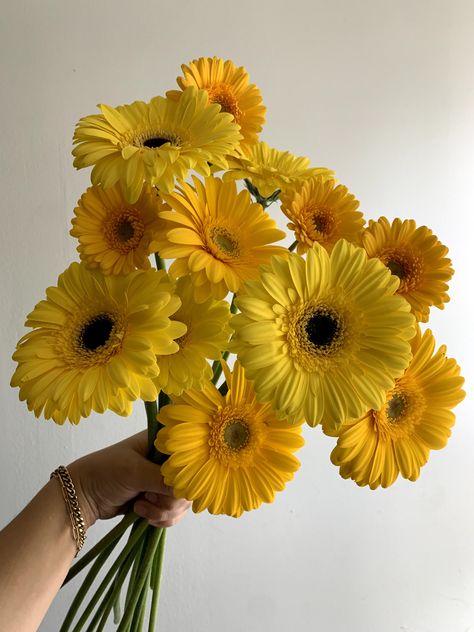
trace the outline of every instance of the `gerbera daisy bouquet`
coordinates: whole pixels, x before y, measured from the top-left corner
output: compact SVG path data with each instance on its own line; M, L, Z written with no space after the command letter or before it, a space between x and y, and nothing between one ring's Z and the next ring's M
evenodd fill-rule
M425 225L417 227L413 219L365 221L357 199L329 168L311 166L310 159L275 149L259 139L266 115L261 94L242 67L215 57L197 59L182 67L178 88L148 101L115 107L99 105L100 113L80 118L74 134L74 164L77 169L91 167L91 184L73 210L71 236L75 238L80 261L71 263L26 319L27 332L21 339L13 356L18 365L11 381L34 414L61 424L77 424L94 412L130 415L134 400L144 400L151 459L160 464L164 480L177 497L192 501L193 510L236 517L273 500L300 467L295 453L303 445L302 425L319 426L336 441L330 458L344 477L371 488L391 486L399 476L415 481L431 450L445 447L455 420L451 409L464 398L459 366L420 324L428 321L431 307L444 308L453 271L447 249ZM60 630L102 630L113 610L119 632L142 630L151 586L150 631L154 629L166 532L130 513L72 568L66 582L90 563L91 567ZM279 243L287 236L267 210L286 216L293 243L288 249ZM82 603L99 572L104 576L85 607ZM113 563L103 572L104 563L116 551Z

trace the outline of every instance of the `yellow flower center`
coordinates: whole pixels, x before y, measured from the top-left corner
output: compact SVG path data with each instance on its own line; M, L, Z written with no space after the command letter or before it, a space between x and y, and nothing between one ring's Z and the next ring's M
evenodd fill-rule
M222 465L234 468L243 467L252 463L259 447L265 435L265 425L256 415L255 410L248 406L238 406L227 405L214 413L209 435L209 445L211 457L218 459Z
M218 103L221 107L221 111L232 114L236 122L240 123L242 112L239 106L232 87L226 84L220 84L213 86L209 86L207 89L209 101L213 103Z
M410 249L398 248L394 248L386 251L380 256L381 261L390 269L391 273L400 279L400 285L397 293L404 293L415 290L419 285L424 268L422 258Z
M382 439L389 439L405 438L413 434L417 426L421 421L426 408L426 402L422 391L413 378L403 377L397 380L395 386L387 395L386 403L383 409L379 411L372 411L373 422Z
M217 247L218 253L214 254L223 254L228 257L237 258L240 254L239 244L232 234L227 229L218 226L214 226L209 231L209 237L213 245Z
M145 225L138 210L134 209L122 209L109 215L104 223L103 230L109 248L124 254L136 249L140 243L145 232Z
M67 364L73 365L77 368L87 368L107 363L121 349L122 339L126 328L125 319L118 311L110 309L91 306L78 314L63 330L58 338L58 351L64 358Z

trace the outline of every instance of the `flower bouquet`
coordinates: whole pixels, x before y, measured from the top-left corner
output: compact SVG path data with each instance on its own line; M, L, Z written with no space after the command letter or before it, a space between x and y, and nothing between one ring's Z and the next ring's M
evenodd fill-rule
M32 411L59 424L76 424L93 412L130 415L135 399L145 402L151 459L160 464L164 480L177 497L192 500L194 510L237 517L275 499L300 466L295 454L303 444L302 425L319 426L337 441L330 457L342 476L372 489L391 486L399 476L415 481L431 450L445 447L455 419L451 410L464 396L459 366L436 344L431 330L422 330L432 307L444 308L452 269L446 248L428 228L408 219L365 221L357 200L328 168L312 167L309 159L272 148L258 138L266 116L261 94L244 69L216 57L201 58L183 66L178 88L162 96L117 107L99 105L100 113L81 118L74 133L74 164L77 169L91 167L91 185L76 204L70 234L77 239L80 262L72 262L25 320L30 331L22 337L13 356L18 365L11 381ZM165 534L131 512L73 566L66 581L91 565L60 630L102 631L113 611L119 632L142 630L147 615L149 632L155 629ZM271 205L279 206L295 239L288 249L276 243L287 237L266 210ZM84 607L89 588L102 572L102 579ZM115 558L105 571L104 564L115 553Z

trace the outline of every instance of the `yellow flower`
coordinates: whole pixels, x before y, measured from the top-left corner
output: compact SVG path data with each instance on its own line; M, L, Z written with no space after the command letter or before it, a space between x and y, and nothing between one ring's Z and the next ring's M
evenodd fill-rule
M460 369L455 360L446 357L446 348L443 344L435 354L435 339L429 329L422 336L419 331L412 343L413 359L403 376L396 380L395 386L386 395L384 406L378 410L370 410L357 421L347 422L335 433L327 432L338 437L337 445L332 452L331 461L339 467L342 478L350 478L361 486L369 485L371 489L393 485L399 474L403 477L414 482L419 476L421 467L427 463L430 450L445 447L455 420L451 409L463 399L465 394L461 387L465 381L460 375Z
M305 180L298 186L281 195L282 210L291 221L288 225L289 229L294 231L298 243L296 252L303 254L316 242L320 243L329 253L338 240L343 238L355 244L360 245L364 222L362 213L358 211L359 203L344 185L336 185L334 180L318 175Z
M102 114L87 116L78 122L74 137L74 164L78 169L94 165L91 176L92 183L107 189L120 181L126 200L131 203L137 202L145 182L165 192L173 191L175 178L184 179L191 168L204 175L210 175L209 162L221 169L227 169L226 154L231 154L238 145L241 138L238 126L229 114L222 112L217 104L209 104L206 91L188 87L177 100L156 96L148 103L138 101L131 104L114 108L106 105L99 106Z
M379 258L400 281L398 293L410 303L413 313L418 321L428 322L430 307L435 306L443 310L445 303L449 301L448 291L448 283L454 272L451 266L451 261L446 256L448 250L426 226L416 227L415 221L396 219L391 224L384 216L377 221L370 220L362 238L362 244L369 256Z
M257 86L249 83L249 76L244 67L238 67L230 60L225 60L217 57L209 58L202 57L191 62L187 65L181 65L184 77L177 77L177 83L183 91L190 86L207 90L209 102L219 104L222 111L231 114L238 125L243 136L242 144L253 144L257 142L259 134L265 121L265 113L266 109L262 102L262 96ZM167 98L179 98L180 91L168 91Z
M164 204L150 186L145 185L138 200L131 205L123 197L119 184L105 190L98 186L92 186L83 194L74 211L76 217L72 221L73 227L69 234L79 239L78 253L89 269L99 267L104 274L127 274L135 269L150 269L149 256L152 252L150 243L160 228L158 213Z
M158 396L154 381L159 371L155 356L174 352L179 348L173 339L184 335L186 328L184 324L168 319L179 308L179 298L168 293L169 282L164 272L150 271L135 271L126 276L104 276L97 270L88 270L83 264L73 263L59 277L57 286L46 289L46 300L41 301L27 317L26 326L33 328L19 342L13 358L18 364L10 385L20 387L20 399L27 401L28 407L37 417L43 412L45 418L61 424L67 419L76 424L93 411L101 413L110 408L123 416L131 413L130 401L137 399L154 400Z
M349 418L357 418L368 409L382 406L386 390L393 387L395 378L400 376L408 365L411 355L409 340L415 335L415 323L407 302L394 294L399 281L376 259L369 260L364 250L340 239L330 255L317 243L308 251L306 260L295 252L286 259L274 256L270 266L262 267L259 280L247 282L235 303L242 312L231 319L231 327L236 331L229 348L238 355L248 378L253 380L259 401L271 402L280 417L295 423L304 419L312 426L324 421L331 427L336 427Z
M184 182L178 192L162 196L173 210L160 212L160 216L166 223L162 233L152 245L163 258L177 258L170 268L170 274L179 277L190 274L195 288L195 297L198 302L202 302L211 296L218 300L224 298L228 292L237 292L243 281L258 275L258 266L269 261L272 255L287 252L284 248L267 244L285 238L285 233L276 228L276 224L258 203L253 203L247 190L238 192L234 182L224 182L217 178L207 178L203 184L198 178L193 177L194 187Z
M325 177L332 177L332 172L325 168L312 168L308 158L295 156L287 151L283 152L269 147L266 143L262 141L245 148L241 153L228 158L228 172L223 175L223 181L243 179L248 179L263 197L269 197L278 190L285 191L293 185L314 175L320 174Z
M220 359L222 351L226 348L231 332L228 324L230 317L229 304L224 301L216 301L211 298L202 303L196 303L193 296L194 290L189 276L181 278L177 282L175 292L181 300L181 308L174 314L175 318L186 325L188 331L176 341L180 349L174 354L157 358L160 373L156 379L156 384L158 388L168 394L179 395L185 390L192 388L201 389L212 377L211 367L206 359Z
M175 496L192 500L194 512L206 510L213 514L225 514L237 517L245 511L256 509L264 502L269 503L273 502L276 491L281 491L299 467L299 462L293 454L304 444L301 434L301 426L291 426L283 421L278 421L270 405L257 403L251 383L246 380L242 368L236 363L232 375L224 364L224 370L229 388L228 394L224 397L214 385L209 384L201 391L191 390L174 399L174 403L160 410L158 419L165 427L159 432L155 444L158 450L170 456L161 468L166 484L172 486Z

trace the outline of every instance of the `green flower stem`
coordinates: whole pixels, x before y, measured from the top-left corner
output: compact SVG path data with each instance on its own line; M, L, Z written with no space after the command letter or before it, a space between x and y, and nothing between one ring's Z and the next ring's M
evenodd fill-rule
M219 391L222 396L225 397L229 389L227 382L223 382L218 388Z
M148 458L153 462L161 466L168 457L168 455L161 454L155 447L154 443L158 432L163 426L157 419L157 415L159 410L170 402L169 397L164 393L160 391L158 402L154 401L144 401L147 418L148 438L149 451Z
M230 355L230 351L228 350L222 352L220 359L216 360L212 363L212 371L213 373L212 382L215 386L222 373L221 359L226 361ZM235 300L236 296L234 293L230 306L230 311L232 314L236 314L238 310L237 305L236 307Z
M154 560L157 554L157 548L161 540L164 529L149 527L145 538L142 539L146 542L140 561L139 567L139 571L145 562L145 555L150 552L150 547L153 547L155 552L150 563L136 604L134 610L132 619L124 629L124 632L141 632L143 626L146 609L146 604L148 597L149 585L151 582L151 577ZM137 584L137 578L132 587L130 602L132 599L133 589Z
M168 395L162 391L161 391L159 395L159 410L170 403L170 399ZM163 428L162 424L159 424L160 429L162 426Z
M221 361L217 360L213 362L212 368L213 372L212 382L215 386L216 385L223 371ZM226 351L222 353L222 360L226 361L230 355L230 351Z
M212 382L215 386L216 385L222 373L222 367L220 363L220 361L216 366L213 372Z
M163 530L155 557L153 563L150 581L152 590L153 591L148 630L148 632L155 632L156 620L158 608L160 588L160 582L164 556L164 550L166 538L166 530Z
M145 613L149 589L148 590L149 582L149 578L151 574L151 566L150 566L141 590L136 607L135 608L135 612L132 621L131 620L130 632L141 632L143 628L144 617Z
M161 530L150 527L153 531L150 542L148 544L141 567L137 576L134 588L133 589L128 606L126 607L124 615L121 622L116 631L117 632L128 632L142 589L143 585L147 580L156 550L161 538Z
M119 590L114 601L112 605L113 613L113 619L115 624L117 625L121 619L122 615L122 612L120 602L121 593L120 590ZM113 589L117 582L117 579L118 575L117 575L111 588L113 591Z
M120 599L120 590L116 595L115 601L113 605L114 615L114 623L117 624L120 622L122 615L121 616ZM135 552L133 561L135 566L141 555L141 551L145 537L142 537L137 544L137 549ZM138 527L142 523L139 519L133 525L129 535L129 540L133 535ZM114 585L118 583L118 579L119 571L116 576L113 583ZM128 564L128 558L127 558L122 566Z
M98 608L86 632L102 632L105 626L111 611L114 608L120 597L120 591L131 566L135 559L135 550L132 550L119 570L114 581L110 587Z
M256 201L258 203L265 209L278 199L281 192L280 189L275 190L270 196L266 197L262 196L259 192L257 188L249 179L244 179L245 184L247 188Z
M137 575L141 565L145 550L147 540L147 536L143 536L139 544L139 550L136 555L128 583L128 586L125 601L125 608L128 606L133 588L136 582ZM121 621L115 621L116 625Z
M157 401L145 401L144 403L147 417L148 439L148 443L149 451L148 458L154 462L157 463L158 454L156 449L154 446L154 442L160 425L156 417L158 412L158 406Z
M166 272L166 267L165 262L161 258L158 253L154 253L156 268L159 270L165 270Z
M138 542L146 530L148 525L147 521L142 519L139 524L134 533L130 536L129 540L113 564L96 590L92 598L75 627L73 632L79 632L87 620L101 596L120 568L127 557L136 547ZM73 602L75 609L74 615L84 598L86 593L93 581L87 583L87 577ZM59 632L66 632L69 628L64 628ZM78 598L78 604L75 603ZM71 606L70 611L72 610L73 606ZM102 566L103 562L99 565ZM95 574L98 572L98 568Z
M154 591L155 587L160 580L160 574L161 570L157 567L157 561L159 552L162 551L161 555L163 555L166 538L166 528L162 528L159 543L152 567L152 572L150 578L150 588Z
M139 517L135 513L130 513L125 515L121 521L108 533L89 551L76 562L69 571L63 583L63 586L76 576L76 575L101 553L109 544L113 543L116 545L130 525L137 521Z
M112 542L101 552L87 574L74 599L67 613L59 632L67 632L72 624L74 618L89 589L115 546L115 542Z
M298 244L298 242L296 239L288 248L289 251L292 252L295 250Z

